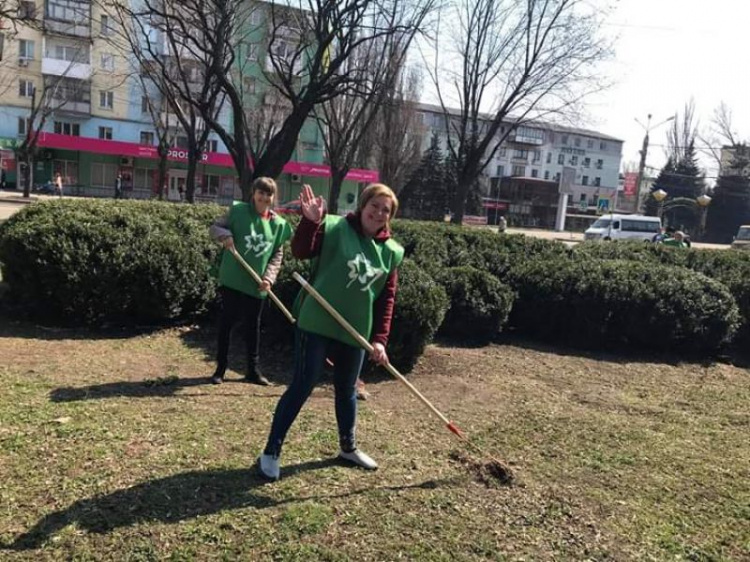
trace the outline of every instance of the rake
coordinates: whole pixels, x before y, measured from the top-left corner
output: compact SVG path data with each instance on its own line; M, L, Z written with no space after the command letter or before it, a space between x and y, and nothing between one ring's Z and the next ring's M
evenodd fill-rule
M448 430L483 457L491 461L487 465L489 472L503 484L510 484L514 478L513 470L505 463L492 456L485 453L477 444L472 441L452 422L443 414L423 395L393 366L388 361L384 366L389 373L408 388L411 393L416 397L438 418L444 423ZM373 353L373 346L337 311L329 304L325 298L300 275L294 271L293 277L347 332L369 353Z

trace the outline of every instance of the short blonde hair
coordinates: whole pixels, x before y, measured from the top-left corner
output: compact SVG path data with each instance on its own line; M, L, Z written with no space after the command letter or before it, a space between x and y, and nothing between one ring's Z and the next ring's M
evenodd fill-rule
M361 193L359 201L357 214L360 214L369 201L375 197L386 196L390 198L392 203L391 213L390 211L389 221L394 218L398 209L399 203L395 194L389 186L381 183L374 183L367 186Z
M251 186L251 190L254 194L255 191L261 191L271 196L275 196L277 191L277 187L276 183L274 179L269 177L257 177L253 182Z

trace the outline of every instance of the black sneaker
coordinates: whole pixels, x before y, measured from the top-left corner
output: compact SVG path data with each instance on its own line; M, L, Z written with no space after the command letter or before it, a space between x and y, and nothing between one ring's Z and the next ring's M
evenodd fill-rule
M269 380L264 376L256 369L249 374L244 378L245 382L262 386L270 386L271 384Z

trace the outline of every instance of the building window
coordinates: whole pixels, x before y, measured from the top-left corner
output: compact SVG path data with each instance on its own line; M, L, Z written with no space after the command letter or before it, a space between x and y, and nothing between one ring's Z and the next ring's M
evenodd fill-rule
M502 165L498 165L496 169L496 177L504 177L504 166Z
M550 176L550 172L547 170L545 170L544 174L544 178L545 180L549 180Z
M585 168L589 168L591 163L591 159L588 157L587 157L583 159L583 165Z
M255 94L256 92L257 79L253 76L247 76L243 78L245 93L248 94Z
M19 97L32 97L34 89L34 84L32 81L21 79L19 82Z
M540 162L541 160L541 151L537 150L536 149L533 153L533 157L532 161L535 162Z
M250 21L251 25L259 25L262 21L263 15L260 7L256 5L251 13L250 17Z
M585 175L583 176L582 177L582 185L587 186L588 184L589 177Z
M574 139L574 143L575 147L580 147L581 141L582 140L578 137L575 137Z
M215 175L203 175L203 194L216 195L219 193L220 177Z
M173 146L174 148L178 148L186 150L188 149L188 138L185 136L176 136L173 142Z
M601 184L601 178L599 177L595 177L594 180L594 186L595 186L599 187Z
M145 96L142 96L141 101L141 113L144 114L150 113L149 110L149 98Z
M206 144L206 152L218 152L218 141L214 139L209 139Z
M571 156L570 159L570 164L575 166L576 165L578 164L578 157L576 156Z
M606 151L607 147L607 143L605 142L601 142L600 145L600 150L602 151Z
M521 177L525 176L525 166L518 166L514 165L512 168L512 176L521 176Z
M149 131L140 131L140 145L148 145L150 146L154 144L154 133Z
M80 124L63 121L54 121L54 133L59 134L73 136L80 136Z
M564 165L564 154L559 154L558 157L558 164L560 165Z
M18 4L18 15L19 19L34 19L36 16L36 6L34 1L21 0Z
M57 45L54 51L54 58L58 60L62 60L70 62L88 62L86 53L82 49L73 46Z
M90 8L91 2L84 3L71 0L47 0L46 5L46 14L48 18L61 21L77 23L89 26Z
M560 181L560 176L561 176L560 172L556 172L554 177L554 181Z
M19 59L32 60L35 58L34 55L35 48L34 41L22 39L19 42Z
M100 91L100 105L99 103L100 108L109 109L113 109L113 102L114 98L113 96L113 92L109 91Z
M551 163L552 155L552 153L548 151L546 159L546 163L549 164Z
M18 117L18 136L23 137L27 135L30 130L30 119L21 117Z
M101 126L98 128L99 134L99 139L110 140L112 140L113 136L113 131L111 127L105 127Z
M602 159L598 159L596 164L596 168L598 169L602 169L603 167L603 161Z
M108 71L110 72L114 71L114 64L115 58L113 54L109 53L102 53L101 56L100 66L102 70Z
M91 185L95 187L110 187L114 185L118 171L119 164L95 162L91 164Z
M100 24L100 34L103 36L110 36L113 31L110 25L109 15L101 15Z
M507 153L507 148L505 147L501 147L499 150L499 157L502 158L506 157Z
M258 61L258 45L256 44L249 44L247 50L247 60L250 61Z
M593 149L594 143L595 142L591 139L588 139L587 142L587 148L589 149Z
M563 145L567 145L568 143L568 135L565 134L561 136L561 141Z
M512 158L515 159L527 161L528 157L529 151L525 149L515 149L513 152Z
M534 178L538 178L538 169L532 169L531 172L531 177Z
M147 169L143 168L135 168L133 174L133 185L134 189L142 189L140 190L150 189L151 181L151 174L152 170Z
M74 161L60 160L53 160L53 169L56 173L60 173L63 179L65 185L78 185L78 162Z

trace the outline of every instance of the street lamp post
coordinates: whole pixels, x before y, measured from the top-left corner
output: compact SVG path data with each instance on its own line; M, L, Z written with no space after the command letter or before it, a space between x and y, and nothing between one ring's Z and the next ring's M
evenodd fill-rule
M658 202L657 216L661 219L663 211L664 200L668 196L667 192L662 189L656 189L652 194L653 198Z
M649 137L651 130L675 119L675 115L670 117L653 126L651 124L652 114L647 114L647 124L643 125L636 117L635 121L645 130L645 135L643 139L642 147L640 153L641 158L640 159L636 187L637 185L636 191L637 195L636 200L636 211L638 210L643 196L642 191L642 187L646 165L649 143Z
M700 222L699 231L699 238L702 239L705 233L707 212L708 206L711 202L712 198L705 193L700 195L696 200L701 210Z

